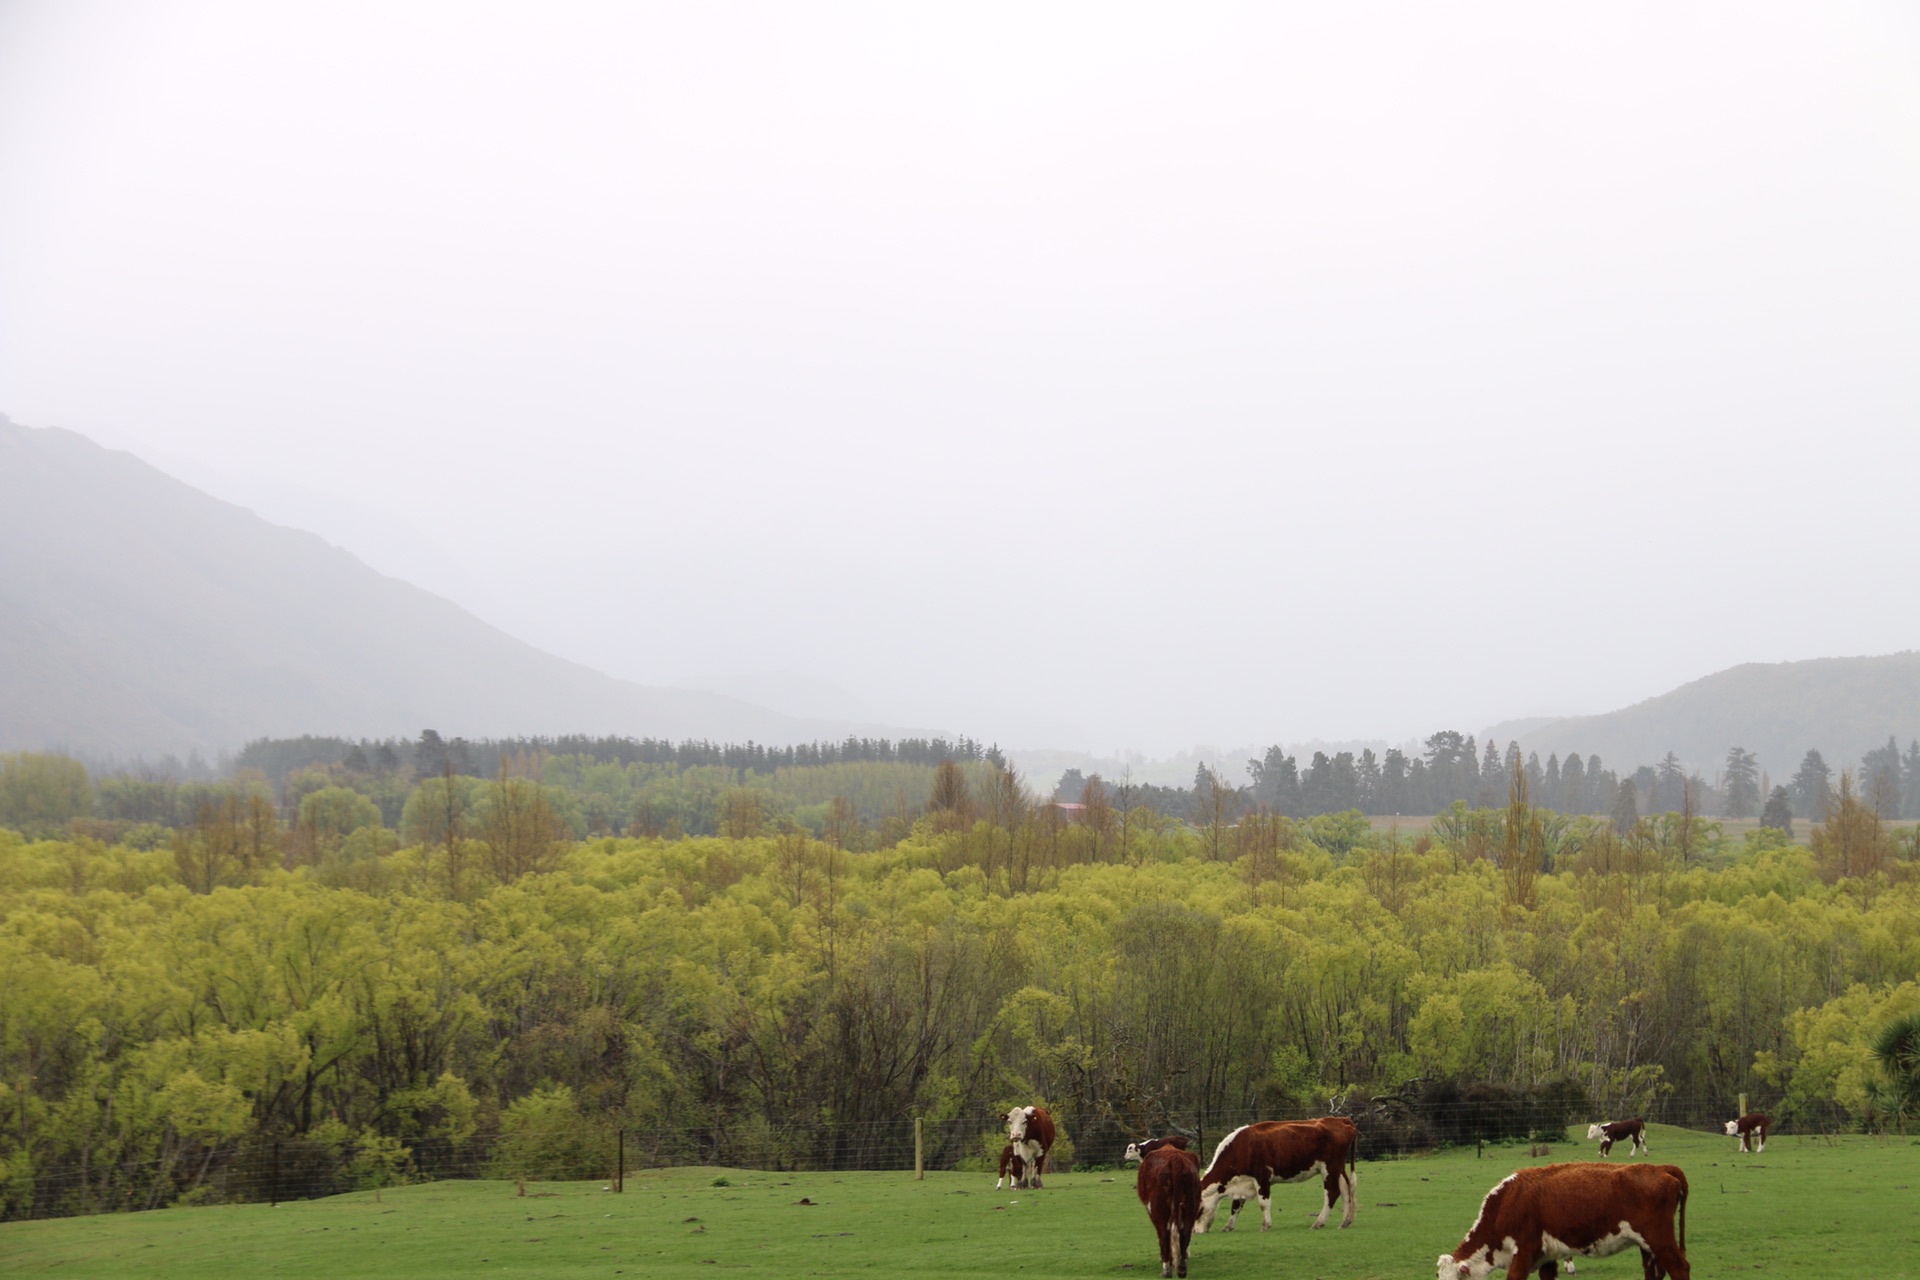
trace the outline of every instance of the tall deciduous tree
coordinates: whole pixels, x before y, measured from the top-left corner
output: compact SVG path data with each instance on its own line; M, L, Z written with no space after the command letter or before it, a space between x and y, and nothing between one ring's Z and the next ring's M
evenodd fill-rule
M1851 773L1843 770L1838 788L1828 807L1826 821L1812 829L1809 840L1821 875L1830 882L1873 875L1884 867L1892 852L1891 843L1877 813L1856 794Z
M547 797L541 784L531 778L507 776L504 764L496 781L483 795L479 837L486 847L488 867L496 880L506 884L530 874L551 870L558 862L568 832L560 816Z
M1099 773L1088 776L1082 791L1081 802L1083 806L1078 820L1089 833L1092 843L1092 855L1095 861L1105 861L1106 848L1115 824L1115 813L1107 787Z
M1226 785L1208 765L1201 763L1196 768L1193 803L1195 825L1200 829L1209 860L1217 861L1221 859L1226 839L1237 812L1237 793Z

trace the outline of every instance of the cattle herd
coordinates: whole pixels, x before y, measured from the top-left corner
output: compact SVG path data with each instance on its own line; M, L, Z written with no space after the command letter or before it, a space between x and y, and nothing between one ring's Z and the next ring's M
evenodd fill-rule
M1684 1171L1672 1165L1575 1162L1520 1169L1497 1183L1486 1195L1466 1236L1452 1252L1438 1257L1437 1280L1477 1280L1503 1268L1509 1280L1523 1280L1536 1270L1541 1280L1556 1280L1560 1263L1573 1275L1575 1257L1599 1258L1638 1247L1645 1280L1691 1280L1684 1244L1688 1183ZM1240 1127L1222 1139L1204 1168L1183 1134L1135 1141L1125 1149L1124 1161L1139 1164L1135 1188L1158 1238L1162 1277L1188 1276L1192 1236L1209 1232L1222 1199L1232 1202L1222 1231L1232 1230L1244 1201L1259 1200L1263 1231L1272 1228L1271 1184L1320 1180L1324 1202L1311 1227L1325 1227L1334 1205L1344 1200L1341 1228L1353 1224L1357 1201L1357 1127L1347 1116L1330 1116L1312 1120L1261 1122ZM1008 1140L1001 1156L998 1186L1039 1187L1057 1130L1045 1108L1023 1105L1007 1112ZM1628 1155L1648 1153L1643 1119L1591 1124L1588 1132L1604 1161L1616 1142L1628 1141ZM1763 1152L1770 1118L1756 1111L1725 1124L1743 1152Z

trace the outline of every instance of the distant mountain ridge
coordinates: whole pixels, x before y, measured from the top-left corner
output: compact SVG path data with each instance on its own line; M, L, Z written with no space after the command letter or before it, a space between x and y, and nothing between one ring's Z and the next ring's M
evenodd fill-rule
M1559 719L1518 738L1523 752L1598 754L1608 767L1624 772L1657 761L1670 749L1689 767L1711 778L1734 745L1753 752L1776 783L1785 781L1798 767L1808 748L1819 749L1830 767L1857 769L1862 755L1893 737L1903 749L1920 731L1920 650L1877 656L1824 658L1792 662L1743 664L1698 679L1666 693L1610 713Z
M209 497L127 453L108 450L69 430L26 428L0 416L0 750L60 748L102 756L229 750L257 737L315 734L411 736L430 726L449 736L579 733L789 743L886 731L884 727L788 716L721 694L635 685L537 650L437 596L382 574L311 534L270 524L243 508Z

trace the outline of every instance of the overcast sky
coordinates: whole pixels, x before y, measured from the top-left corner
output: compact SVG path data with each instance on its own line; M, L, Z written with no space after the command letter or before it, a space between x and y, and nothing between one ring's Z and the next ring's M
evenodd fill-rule
M1734 663L1891 651L1920 644L1914 528L1920 493L1920 9L1909 3L1116 5L102 3L0 3L0 409L26 425L72 427L442 591L530 642L638 681L721 683L776 669L834 683L888 722L940 726L1011 744L1114 748L1474 731L1505 716L1609 710Z

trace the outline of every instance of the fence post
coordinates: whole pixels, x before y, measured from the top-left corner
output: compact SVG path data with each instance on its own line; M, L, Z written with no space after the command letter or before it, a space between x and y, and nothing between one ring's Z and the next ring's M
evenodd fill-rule
M914 1118L915 1171L915 1180L924 1180L924 1149L923 1118L917 1114Z
M1746 1093L1743 1090L1739 1095L1738 1111L1741 1116L1748 1114L1748 1102Z
M270 1172L270 1207L277 1206L279 1183L281 1143L279 1139L274 1139Z
M624 1192L624 1127L617 1129L617 1155L616 1174L614 1184L614 1192Z

